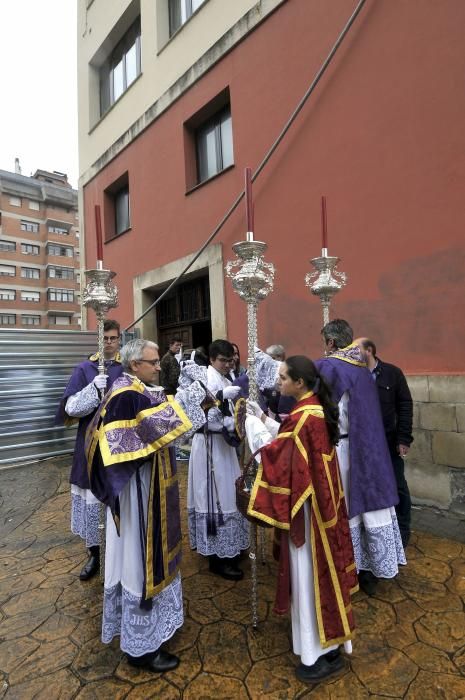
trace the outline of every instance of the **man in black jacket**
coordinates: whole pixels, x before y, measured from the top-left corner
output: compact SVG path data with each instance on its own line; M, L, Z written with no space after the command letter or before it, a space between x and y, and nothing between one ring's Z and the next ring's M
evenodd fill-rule
M365 353L368 368L371 372L378 389L385 431L396 478L399 498L399 503L396 507L398 522L404 547L407 546L410 536L411 502L410 494L404 471L404 459L408 452L413 439L412 430L413 407L411 394L405 377L401 369L394 365L383 362L377 356L375 343L367 338L363 338L358 341Z

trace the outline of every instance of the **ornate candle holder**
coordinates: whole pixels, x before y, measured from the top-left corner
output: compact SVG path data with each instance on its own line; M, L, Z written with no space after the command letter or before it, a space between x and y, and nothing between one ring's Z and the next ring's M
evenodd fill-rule
M82 305L93 309L97 317L98 345L99 361L98 368L99 374L105 374L104 359L104 327L105 315L109 309L117 307L118 303L117 287L110 281L117 273L101 268L98 261L96 269L86 270L85 273L87 280L87 284L82 293Z
M98 370L99 374L105 374L104 355L104 327L105 315L110 308L115 308L118 304L117 288L111 281L116 273L103 269L103 265L101 261L97 261L97 269L86 270L87 284L82 293L82 304L93 309L97 317L98 345L99 360L98 361ZM99 516L100 546L100 578L104 582L104 569L106 540L105 529L106 511L105 506L101 504ZM101 398L103 398L104 391L102 389Z
M253 234L247 233L248 240L233 244L233 250L238 257L236 260L227 262L226 267L226 274L231 279L233 288L247 305L248 368L249 386L249 395L251 399L258 400L258 391L256 382L255 359L255 349L258 340L257 325L257 307L259 302L267 297L273 289L274 275L274 267L272 263L268 263L263 260L263 255L267 248L267 243L253 240Z
M252 232L248 232L246 241L238 242L233 245L233 250L238 256L236 260L227 262L226 267L226 274L231 279L233 288L247 305L248 370L249 384L249 397L253 400L258 400L258 390L256 380L255 355L255 349L258 343L257 320L257 308L260 301L266 298L273 289L274 277L274 265L264 261L263 256L267 248L267 244L260 241L254 241ZM257 563L256 559L257 541L257 526L251 522L250 527L250 549L252 590L251 594L252 616L252 623L254 628L258 626L257 603ZM262 539L262 550L264 545Z
M308 273L305 278L306 287L309 287L312 293L320 298L323 312L323 326L329 322L329 310L332 297L346 285L347 277L345 273L337 271L336 267L340 259L337 257L327 256L327 248L322 248L322 257L316 257L311 260L312 265L316 268L316 271Z

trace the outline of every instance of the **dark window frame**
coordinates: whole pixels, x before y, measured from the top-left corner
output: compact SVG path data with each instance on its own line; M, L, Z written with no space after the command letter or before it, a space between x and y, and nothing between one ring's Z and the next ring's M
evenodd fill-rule
M141 74L141 22L139 16L127 30L122 38L111 52L107 59L100 68L99 77L100 118L104 116L112 106L116 102L124 95L129 88ZM127 57L134 45L136 54L136 75L128 85L128 76ZM122 92L115 97L115 71L122 60L122 74L123 88Z

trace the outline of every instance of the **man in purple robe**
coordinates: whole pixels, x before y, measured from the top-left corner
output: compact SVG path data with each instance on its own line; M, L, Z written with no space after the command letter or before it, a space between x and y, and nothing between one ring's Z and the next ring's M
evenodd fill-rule
M156 672L165 672L177 667L179 659L161 647L183 623L183 605L180 573L181 537L178 482L176 468L174 441L181 436L186 437L206 422L203 407L206 391L197 380L178 393L176 401L159 386L152 386L160 367L158 345L146 340L132 340L121 349L121 360L124 372L114 383L87 430L85 451L88 461L90 485L95 496L108 507L107 514L102 641L109 644L115 636L120 636L120 647L126 654L130 665Z
M340 439L337 452L350 519L350 527L361 588L370 595L374 594L378 578L391 578L398 574L398 565L406 562L394 506L398 503L397 487L384 430L377 391L359 346L353 342L353 331L346 321L337 319L323 326L322 332L326 347L327 356L314 364L332 389L333 400L338 403L340 415L339 421Z
M94 576L99 570L100 556L99 511L101 506L89 489L86 458L84 452L84 443L86 430L101 400L101 393L108 389L123 371L119 359L120 327L115 320L105 320L104 325L104 351L105 375L99 375L98 371L99 353L94 354L75 368L70 378L60 403L56 418L58 424L72 425L79 420L70 476L71 490L71 531L83 539L88 549L89 556L80 573L79 578L84 581Z

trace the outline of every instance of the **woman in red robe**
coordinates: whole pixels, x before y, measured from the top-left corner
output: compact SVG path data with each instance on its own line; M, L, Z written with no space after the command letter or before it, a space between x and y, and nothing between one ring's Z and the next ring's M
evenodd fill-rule
M248 508L249 515L274 526L279 537L279 566L275 610L279 615L291 610L294 653L302 658L296 670L297 677L304 682L317 682L341 671L346 666L338 645L344 644L345 650L350 653L354 624L350 596L358 589L358 585L346 508L335 448L338 441L338 408L331 400L329 390L311 360L303 356L289 357L280 367L278 387L281 394L295 398L296 405L281 425L266 416L255 402L249 401L246 429L251 450L261 449L256 458L259 465Z

